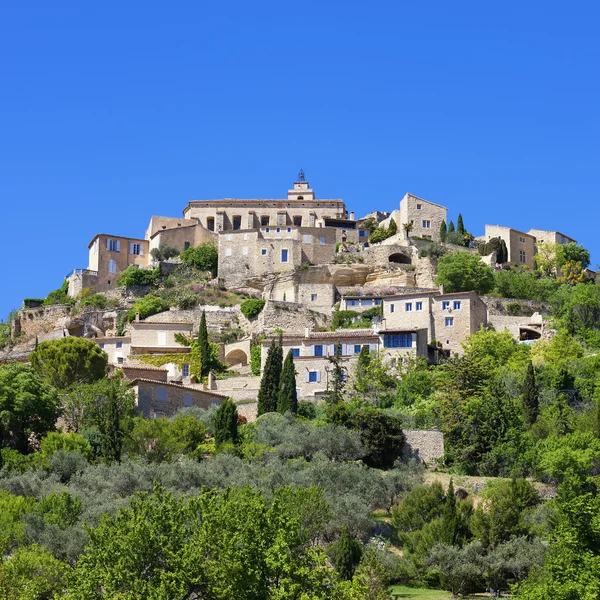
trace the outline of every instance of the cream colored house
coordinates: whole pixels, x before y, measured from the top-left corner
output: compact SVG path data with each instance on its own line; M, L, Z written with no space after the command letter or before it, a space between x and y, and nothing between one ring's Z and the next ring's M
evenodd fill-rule
M485 230L484 241L489 241L493 238L504 239L508 252L508 262L513 263L534 269L534 261L536 238L535 236L512 228L498 225L493 225L485 224Z
M447 208L429 201L407 193L400 202L399 219L397 223L398 232L404 234L403 229L404 224L412 222L413 226L410 236L422 237L434 240L440 242L440 229L442 221L447 221Z

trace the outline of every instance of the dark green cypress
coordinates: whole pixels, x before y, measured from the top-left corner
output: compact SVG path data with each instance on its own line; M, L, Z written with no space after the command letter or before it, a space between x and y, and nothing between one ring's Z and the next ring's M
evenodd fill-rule
M101 421L100 427L101 441L101 451L105 461L109 463L116 462L120 462L124 438L125 434L122 427L122 423L123 412L120 405L120 385L119 380L112 380L105 401L104 417Z
M453 482L451 478L447 491L442 516L442 521L441 542L449 545L453 545L455 541L457 528L457 514L456 499L454 490Z
M497 259L498 263L502 264L508 262L509 260L508 251L507 246L505 240L502 239L500 243L500 259Z
M523 387L523 411L525 424L529 426L534 424L539 413L539 393L536 383L534 367L531 361L529 361Z
M298 406L296 383L296 372L294 367L293 354L290 349L284 361L281 375L277 409L278 412L282 414L289 412L296 414Z
M453 221L450 221L449 225L448 226L447 232L450 233L456 232L455 231L455 227Z
M203 311L200 323L197 343L198 343L201 365L201 374L203 378L209 374L211 363L210 365L211 354L210 344L208 336L205 311Z
M446 241L447 233L447 226L445 220L442 220L442 221L440 225L440 239L441 243Z
M334 545L332 555L332 560L342 580L351 580L354 574L356 568L360 562L362 555L362 549L361 544L348 533L346 526L344 526L338 540Z
M458 214L457 224L457 228L456 230L458 234L463 235L466 233L464 226L462 214Z
M215 436L215 442L217 449L224 444L229 443L236 444L238 440L238 414L236 406L230 398L227 398L216 411L214 424Z
M281 339L278 345L273 340L267 354L267 356L258 394L258 414L259 416L268 412L276 412L279 393L279 388L282 366L282 348Z

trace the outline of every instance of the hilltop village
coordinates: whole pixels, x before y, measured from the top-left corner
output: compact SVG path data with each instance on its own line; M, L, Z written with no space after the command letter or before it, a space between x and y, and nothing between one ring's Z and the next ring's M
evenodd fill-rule
M333 385L332 358L338 357L348 378L363 348L377 355L391 369L397 370L419 358L432 365L461 354L467 337L483 328L508 331L520 342L531 343L553 334L544 321L548 310L543 302L479 295L476 290L453 291L438 283L438 258L449 253L468 253L492 269L534 270L539 249L577 243L562 232L534 229L524 232L506 226L486 225L484 234L476 238L465 229L461 215L455 227L445 206L407 193L391 213L374 211L359 218L339 199L319 199L301 171L285 198L191 200L180 217L152 216L143 237L128 237L98 232L90 242L88 267L73 269L54 299L26 299L12 322L12 342L3 350L2 361L24 360L41 341L70 336L92 338L108 355L110 364L133 382L141 412L147 417L170 416L183 406L219 404L226 397L233 398L242 414L254 419L261 373L272 341L281 340L284 356L291 350L294 358L298 399L313 401L323 397ZM204 314L211 341L217 344L221 369L199 378L190 347ZM585 270L585 278L596 274Z

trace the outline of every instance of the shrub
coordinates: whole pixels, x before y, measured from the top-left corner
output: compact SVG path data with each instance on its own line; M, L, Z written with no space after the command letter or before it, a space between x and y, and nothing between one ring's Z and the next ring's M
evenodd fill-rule
M69 280L65 279L61 287L49 293L47 297L43 301L43 306L62 305L72 305L76 302L74 299L68 296L68 281Z
M434 242L432 242L420 249L419 254L420 257L427 257L438 258L446 254L447 250L442 246Z
M494 275L492 269L488 266L481 262L478 256L465 251L461 251L443 256L438 260L438 276L436 282L444 285L447 293L466 291L475 291L479 294L485 294L491 290L494 286Z
M169 310L169 303L161 298L149 294L143 298L137 299L128 314L128 321L131 322L135 319L136 313L140 313L140 318L144 319L152 315Z
M265 306L266 300L250 299L241 303L240 308L241 312L246 318L251 319L259 315Z
M522 306L519 302L510 302L512 303L507 303L506 307L506 311L508 315L515 316L520 314Z
M260 375L261 367L261 356L262 352L260 344L255 344L251 346L250 355L250 368L253 375L258 376Z
M81 308L88 306L99 309L104 309L107 305L107 298L102 294L96 293L85 297L81 300L79 304Z
M178 249L174 246L167 244L160 244L159 248L154 248L149 252L154 260L160 262L179 255L180 253Z
M214 277L216 276L218 263L218 251L214 244L207 242L198 246L189 248L181 254L181 259L184 263L189 264L201 271L210 271Z
M151 269L145 269L132 265L124 270L119 276L116 285L128 287L139 285L151 285L156 283L160 276L160 268Z

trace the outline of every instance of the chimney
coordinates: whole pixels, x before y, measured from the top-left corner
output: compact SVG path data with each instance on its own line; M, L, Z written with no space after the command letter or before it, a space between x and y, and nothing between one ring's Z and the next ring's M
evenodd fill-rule
M444 284L440 284L439 287L439 291L441 295L445 294L445 291Z
M350 220L355 220L355 214L353 210L351 213L350 211Z
M307 328L305 328L305 338L309 338L310 336L310 330L307 326Z
M140 322L140 314L138 311L135 316L135 320L136 322Z

